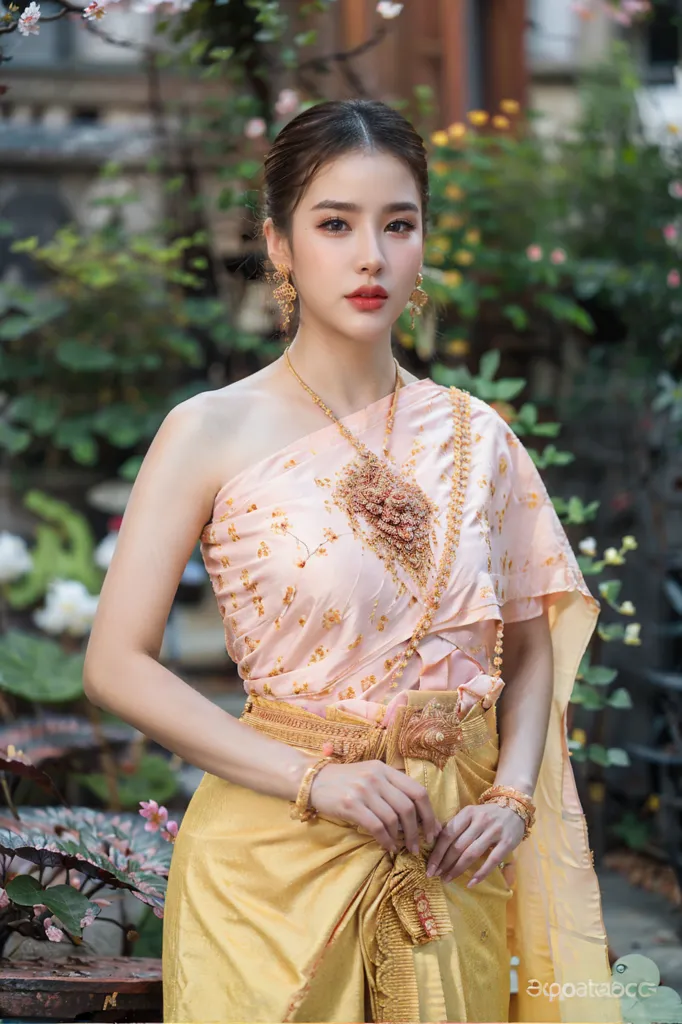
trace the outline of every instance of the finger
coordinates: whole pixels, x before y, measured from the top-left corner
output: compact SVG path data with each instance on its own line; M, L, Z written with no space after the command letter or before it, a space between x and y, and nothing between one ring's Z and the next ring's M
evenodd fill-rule
M472 839L466 843L466 847L458 856L454 863L443 872L443 881L448 882L462 874L477 860L485 855L492 845L496 843L496 838L488 831ZM461 839L466 841L466 836Z
M366 799L369 808L383 824L384 828L391 838L392 844L396 849L400 841L399 831L401 823L400 816L389 802L384 798L380 791L370 794Z
M501 842L494 847L489 856L481 867L474 874L467 884L467 887L470 888L477 884L490 874L495 868L500 866L510 851L507 848L507 844Z
M391 782L415 803L417 813L421 821L424 834L427 843L431 843L440 833L443 827L436 816L432 806L428 792L423 786L411 779L403 773L395 770L395 778L392 774Z
M430 855L427 865L427 876L431 877L436 874L440 874L443 859L450 850L452 846L460 837L463 832L471 826L471 810L466 806L452 818L442 830Z
M388 852L392 853L396 852L396 845L381 819L367 806L361 806L358 810L355 816L356 824L369 834L383 848Z
M415 804L402 790L389 784L390 789L384 795L398 815L402 826L405 845L414 854L419 854L419 835L417 811Z

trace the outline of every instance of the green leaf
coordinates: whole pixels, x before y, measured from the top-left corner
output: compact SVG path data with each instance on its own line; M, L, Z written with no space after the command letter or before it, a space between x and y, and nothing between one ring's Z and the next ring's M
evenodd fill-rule
M0 325L0 340L10 341L19 339L31 333L35 328L35 324L31 316L20 315L12 315L5 318Z
M557 437L561 430L561 424L553 422L543 422L535 425L532 430L532 433L537 436Z
M208 54L209 58L213 61L223 62L231 59L235 52L234 47L213 47Z
M494 393L493 396L496 400L505 401L511 401L521 393L526 386L526 379L517 379L510 378L503 379L493 382L492 387Z
M12 901L21 906L31 907L37 904L41 904L45 902L42 897L44 893L43 887L35 877L27 875L19 875L7 883L6 888L7 894Z
M317 40L318 36L317 30L313 29L306 32L303 32L296 35L293 40L296 46L303 47L314 45Z
M632 700L629 692L624 688L618 688L609 695L607 702L609 706L619 709L631 709L633 706Z
M607 753L609 766L627 767L630 766L630 759L625 749L612 747L608 749Z
M501 356L499 349L490 349L483 354L480 360L479 367L479 376L486 381L493 381L494 378L499 368Z
M597 664L596 666L591 666L585 671L584 676L585 682L598 686L604 686L608 685L615 680L618 674L618 670Z
M81 936L82 930L80 923L87 910L91 908L99 912L99 908L94 904L82 893L76 890L70 885L62 885L50 886L44 890L41 901L53 914L59 918L68 932L74 936Z
M589 760L604 767L608 767L610 763L610 759L609 754L604 746L600 744L591 744L588 748L587 752Z
M98 372L114 368L116 364L116 357L114 353L106 350L95 345L74 340L64 340L57 345L55 354L58 363L66 368L76 372Z
M510 321L515 329L520 331L524 330L528 325L529 319L525 310L521 307L515 304L510 304L502 308L502 312Z
M160 804L167 802L176 794L178 787L178 774L170 767L167 759L159 755L148 754L141 758L136 773L132 775L120 775L117 784L118 795L124 809L137 809L141 800L155 799ZM109 790L107 779L102 773L77 774L78 781L98 797L104 804L108 799Z
M0 638L0 688L23 699L39 703L56 703L74 700L83 695L82 679L84 654L66 654L58 644L48 639L30 636L17 630L11 630Z
M123 479L129 481L134 481L142 464L144 456L133 456L125 461L119 469L119 476Z
M19 430L0 420L0 447L6 450L12 455L16 455L26 450L31 445L31 434L25 430Z

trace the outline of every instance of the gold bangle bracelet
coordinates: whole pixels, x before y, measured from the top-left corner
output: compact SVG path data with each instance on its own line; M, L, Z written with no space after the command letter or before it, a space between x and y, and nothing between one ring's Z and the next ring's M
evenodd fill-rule
M320 759L307 768L303 776L299 789L296 801L292 803L291 818L305 822L313 820L317 816L317 812L314 808L309 806L310 793L313 781L316 775L326 764L334 763L334 758L329 757L325 757Z

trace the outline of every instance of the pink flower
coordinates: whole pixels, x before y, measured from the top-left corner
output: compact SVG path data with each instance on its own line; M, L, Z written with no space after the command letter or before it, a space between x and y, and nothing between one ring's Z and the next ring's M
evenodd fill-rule
M8 894L4 888L0 887L0 909L4 909L9 905L10 901Z
M533 262L536 262L542 259L543 255L542 247L536 244L531 244L526 250L526 254L528 259Z
M47 917L44 922L45 933L49 941L54 942L60 942L64 937L64 932L60 929L53 925L51 917Z
M31 34L39 35L39 27L38 23L41 16L40 6L34 0L25 8L20 17L18 23L18 30L22 35L27 36Z
M558 265L562 264L566 262L566 255L565 251L559 248L555 248L550 255L550 259L553 264Z
M675 224L671 223L666 225L663 229L663 234L665 239L668 243L673 244L677 241L678 235L678 230Z
M147 823L144 830L151 832L156 832L160 828L165 827L168 817L168 813L166 808L162 806L160 807L156 801L152 800L148 801L140 801L141 808L139 812L141 816L147 819Z
M678 199L682 199L682 181L676 180L671 183L669 187L669 193L672 198Z
M246 124L244 130L244 135L250 139L255 139L263 136L266 131L266 122L261 118L251 118Z
M679 270L673 269L668 273L667 277L667 281L668 287L673 288L679 288L682 282L682 278Z
M33 906L34 915L38 916L45 912L48 909L46 905L42 904L37 904Z
M82 15L85 20L101 20L105 14L106 3L101 0L92 0L84 10Z
M178 833L178 822L172 820L167 823L166 829L161 831L162 838L169 842L174 843Z
M154 907L153 912L156 917L162 920L164 916L164 912L163 908L158 907Z
M572 4L572 10L577 16L586 21L594 18L594 11L590 3L585 0L581 0Z
M96 917L95 913L93 908L89 907L80 922L81 929L87 927L95 921Z
M91 898L91 902L95 904L101 908L104 908L112 905L110 901L104 898L97 897L92 899Z
M290 89L282 89L275 104L275 110L279 117L284 117L297 111L300 104L299 96L296 90Z

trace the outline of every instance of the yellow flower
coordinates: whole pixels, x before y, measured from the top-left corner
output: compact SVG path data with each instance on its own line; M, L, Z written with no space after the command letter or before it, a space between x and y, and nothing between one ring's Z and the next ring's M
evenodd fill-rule
M450 245L449 240L443 236L434 235L430 240L431 247L437 250L445 252L449 251Z
M445 261L445 254L441 252L437 251L431 254L429 262L433 264L438 266L442 265Z
M680 131L679 127L674 124L670 123L666 125L667 132L673 135L679 135Z
M631 646L637 646L641 645L640 632L642 626L638 623L632 623L625 626L624 639L624 644Z
M631 535L628 535L622 538L622 549L627 551L630 550L636 550L638 546L637 541L635 537Z
M476 228L468 230L465 236L465 240L468 244L472 245L476 245L480 243L480 231Z
M504 114L511 115L517 115L520 111L520 105L518 101L513 99L506 99L501 101L500 108Z
M449 139L448 132L441 130L434 132L431 136L431 142L436 146L447 146Z
M414 339L410 333L402 331L397 334L399 343L406 349L410 349L414 347Z
M465 356L469 354L470 350L470 343L465 339L451 339L445 343L445 351L448 355L457 356Z
M471 265L474 261L474 255L467 250L462 249L457 251L454 256L454 260L458 265L465 266Z
M620 606L618 610L621 614L630 616L635 614L636 610L634 604L630 601L624 601Z
M579 728L575 728L572 732L571 737L572 740L578 743L582 746L584 746L587 738L584 730Z
M606 549L603 556L604 562L608 565L619 565L624 564L624 560L615 547L611 547Z
M446 175L449 169L448 164L442 161L437 161L431 165L434 173L438 175Z
M485 110L473 110L468 113L467 116L471 124L475 126L482 126L488 123L489 115Z
M458 229L463 226L464 222L463 218L454 214L444 214L439 219L439 227L445 229Z
M467 134L467 128L465 124L461 122L455 122L449 126L448 133L451 139L461 139Z
M506 116L502 115L495 115L492 120L493 126L501 130L507 130L510 126L510 121Z
M444 283L450 287L459 287L463 281L462 275L459 271L453 270L444 272L443 279Z
M660 806L660 798L658 794L651 793L648 797L645 803L645 809L653 811L659 810Z
M449 198L455 200L455 201L463 199L464 193L462 189L456 184L452 183L447 186L445 190L445 195Z

